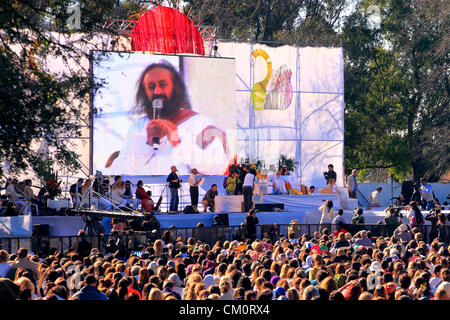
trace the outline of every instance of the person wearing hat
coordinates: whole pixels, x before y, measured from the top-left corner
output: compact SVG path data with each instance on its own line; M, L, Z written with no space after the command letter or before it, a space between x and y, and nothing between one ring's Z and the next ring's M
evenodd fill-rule
M413 239L413 236L409 228L406 224L401 224L399 227L394 230L394 236L400 238L402 242L406 242L407 243Z

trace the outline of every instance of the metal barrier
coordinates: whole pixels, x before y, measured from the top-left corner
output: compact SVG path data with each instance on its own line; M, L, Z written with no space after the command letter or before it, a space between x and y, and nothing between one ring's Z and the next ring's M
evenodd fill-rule
M167 228L161 229L161 235L166 231L170 231L170 241L174 243L179 238L184 242L191 237L213 246L217 241L223 241L244 240L244 235L242 227L238 226L219 226L217 227L185 228ZM44 252L49 251L52 247L62 252L68 249L74 248L78 240L78 235L72 236L61 236L57 237L45 236L37 236L22 238L0 238L0 248L12 253L17 252L19 248L27 248L28 250L36 253L40 251ZM129 252L139 250L141 246L153 245L153 242L160 237L156 237L151 233L137 231L131 234L125 233L120 236L116 234L104 236L86 236L92 247L97 248L104 253L108 250L107 245L111 238L116 242L120 238L123 248ZM304 234L312 237L316 231L320 231L322 225L318 224L270 224L270 225L257 225L257 239L269 238L274 241L283 236L287 238L289 232L295 232L297 239ZM352 234L364 229L365 230L371 231L373 237L391 237L396 227L382 224L368 225L349 225L342 226ZM436 226L428 225L421 226L424 242L429 243L433 240L430 236ZM450 237L450 225L446 225L447 240ZM335 226L333 225L331 232L335 231Z

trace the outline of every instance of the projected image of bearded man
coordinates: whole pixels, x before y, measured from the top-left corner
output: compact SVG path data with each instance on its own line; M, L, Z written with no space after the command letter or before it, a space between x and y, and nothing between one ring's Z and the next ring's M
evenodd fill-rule
M180 75L170 63L164 61L149 65L142 73L137 83L136 104L132 111L138 117L133 123L127 135L124 147L110 156L105 167L120 171L125 174L165 174L173 164L178 168L180 174L188 174L193 166L205 174L214 174L226 169L227 162L225 133L214 125L209 118L193 111L188 98L186 87ZM158 118L153 120L154 111L153 107L155 99L160 99L163 105ZM154 145L155 137L159 138L159 146ZM225 166L219 169L218 166Z

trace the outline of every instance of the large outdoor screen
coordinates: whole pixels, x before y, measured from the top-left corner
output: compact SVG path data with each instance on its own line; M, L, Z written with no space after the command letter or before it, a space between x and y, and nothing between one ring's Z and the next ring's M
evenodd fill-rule
M237 154L237 116L235 99L236 85L235 59L226 58L212 58L193 56L179 56L159 55L140 53L94 52L93 77L98 82L103 82L103 86L94 94L93 105L94 118L93 129L93 169L108 175L168 175L172 166L176 166L180 174L189 174L192 168L196 168L200 174L213 175L224 174L228 165Z

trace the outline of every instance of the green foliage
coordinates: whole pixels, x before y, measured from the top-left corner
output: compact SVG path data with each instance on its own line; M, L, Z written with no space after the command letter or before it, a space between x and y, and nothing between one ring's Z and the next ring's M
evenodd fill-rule
M0 36L0 116L0 162L8 161L12 175L33 168L37 168L41 165L36 163L41 155L34 149L38 143L45 140L50 150L50 158L55 164L75 172L79 168L78 157L68 138L79 138L81 134L81 119L87 119L88 115L82 113L81 105L89 103L90 93L97 87L91 79L88 65L89 53L85 48L105 20L105 15L110 15L114 2L109 0L93 1L66 1L62 0L36 1L15 0L17 1L1 1L0 6L2 20ZM80 29L73 29L67 22L72 13L67 9L73 5L80 9ZM59 72L49 70L48 65L57 62L61 67ZM68 36L80 31L75 42ZM57 38L52 31L58 32Z
M299 164L292 158L288 158L286 155L282 154L281 154L279 158L278 165L278 171L281 170L282 166L285 165L286 165L288 171L294 172L296 167Z

